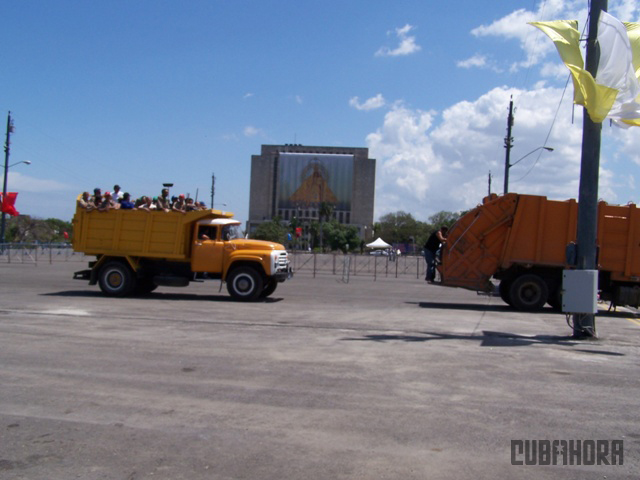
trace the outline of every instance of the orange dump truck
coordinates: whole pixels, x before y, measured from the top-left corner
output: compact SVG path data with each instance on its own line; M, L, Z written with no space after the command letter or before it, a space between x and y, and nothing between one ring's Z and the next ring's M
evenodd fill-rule
M484 199L483 203L460 218L449 231L446 245L442 248L441 264L438 268L443 285L490 292L495 288L494 279L499 281L500 296L508 304L519 310L538 310L547 303L559 310L562 304L562 271L571 267L567 258L573 250L567 246L576 242L578 206L576 200L552 201L543 196L523 195L511 193L499 197L494 194ZM618 305L638 306L640 302L640 212L635 205L615 206L600 202L598 208L598 287L602 298Z
M98 283L104 294L111 296L123 296L149 293L159 286L187 286L190 282L217 279L225 281L230 295L238 300L253 300L271 295L279 283L291 277L291 272L288 254L283 246L272 242L244 239L240 231L240 222L232 218L233 214L216 210L193 211L188 213L116 209L105 212L87 211L78 207L73 219L74 232L72 244L75 251L96 256L96 261L90 262L89 269L76 272L73 278L88 280L91 285Z

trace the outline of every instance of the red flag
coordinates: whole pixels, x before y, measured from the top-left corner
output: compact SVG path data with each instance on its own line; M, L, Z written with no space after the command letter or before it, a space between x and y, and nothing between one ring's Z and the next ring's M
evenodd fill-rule
M15 203L18 193L16 192L7 192L6 198L2 198L1 212L14 216L18 216L19 212L15 208Z

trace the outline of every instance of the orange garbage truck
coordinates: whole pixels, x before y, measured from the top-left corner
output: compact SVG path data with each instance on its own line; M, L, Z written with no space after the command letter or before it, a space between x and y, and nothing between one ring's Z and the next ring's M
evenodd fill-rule
M573 268L577 227L578 205L575 200L555 201L539 196L509 193L502 196L492 195L484 199L482 204L461 217L450 230L441 254L441 263L438 267L442 285L488 292L494 291L497 283L501 298L517 310L529 311L541 309L547 303L560 311L562 304L562 270ZM619 206L600 202L598 206L598 223L597 238L598 288L601 298L617 305L640 306L640 212L634 204Z
M235 300L250 301L270 296L279 284L292 276L288 253L281 244L243 238L239 221L235 220L232 213L215 210L205 210L182 213L174 212L114 209L106 212L90 211L77 207L73 220L74 233L72 243L74 251L96 256L96 260L89 263L89 269L75 272L74 279L89 280L90 285L98 284L104 295L118 297L151 293L157 286L186 286L193 282L218 279L226 283L228 292Z

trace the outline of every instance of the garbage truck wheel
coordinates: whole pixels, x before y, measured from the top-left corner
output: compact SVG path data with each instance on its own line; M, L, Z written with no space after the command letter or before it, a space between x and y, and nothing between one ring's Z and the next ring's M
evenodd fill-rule
M501 298L504 302L510 306L512 306L512 302L510 296L511 281L505 279L500 282L499 287L499 293Z
M525 311L536 311L542 309L548 299L548 288L546 283L540 276L533 274L524 274L514 279L509 290L509 296L513 307L518 310Z

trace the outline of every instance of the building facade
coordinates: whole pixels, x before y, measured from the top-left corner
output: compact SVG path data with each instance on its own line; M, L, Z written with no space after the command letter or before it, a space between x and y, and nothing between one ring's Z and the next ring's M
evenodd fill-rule
M297 221L307 223L319 220L321 204L328 204L333 211L333 216L339 223L357 226L360 232L361 238L365 237L373 222L373 216L375 185L375 159L368 158L368 148L306 146L298 145L262 145L261 155L252 155L249 215L247 231L252 233L259 224L277 217L286 222Z

